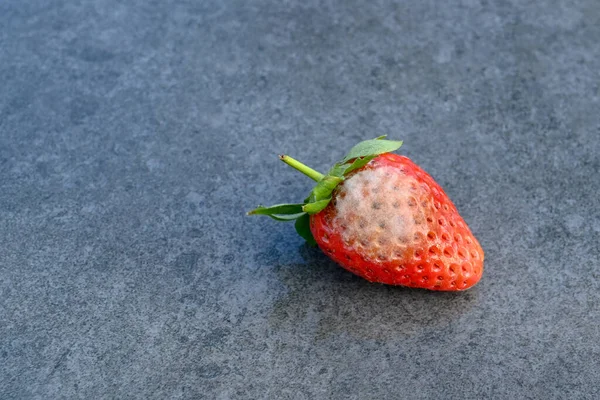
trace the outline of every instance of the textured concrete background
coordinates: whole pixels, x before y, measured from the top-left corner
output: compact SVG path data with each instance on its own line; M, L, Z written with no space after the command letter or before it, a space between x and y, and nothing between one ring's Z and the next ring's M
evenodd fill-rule
M596 0L519 1L515 0L310 1L128 1L0 0L0 399L452 399L600 399L600 160L600 3ZM255 204L302 200L311 182L280 163L275 154L285 151L322 170L358 141L386 133L406 142L401 151L430 172L447 191L486 250L486 271L478 287L461 294L445 294L372 285L338 268L296 236L292 225L243 216Z

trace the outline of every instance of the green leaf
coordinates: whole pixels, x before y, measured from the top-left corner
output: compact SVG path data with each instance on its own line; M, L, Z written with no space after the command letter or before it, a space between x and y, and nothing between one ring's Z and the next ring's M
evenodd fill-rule
M361 142L354 146L346 156L340 163L345 163L353 159L361 157L374 156L396 150L402 146L403 141L393 141L382 139L386 136L381 136L381 137Z
M253 210L247 213L247 215L266 215L270 216L275 215L289 215L298 214L303 212L302 208L303 204L279 204L268 207L260 206Z
M329 171L327 175L329 176L342 177L343 177L344 174L347 167L347 164L340 163L336 163Z
M338 177L334 176L326 176L320 181L319 181L312 191L311 194L311 202L322 200L331 196L332 191L343 181L343 178Z
M285 215L279 214L275 214L267 215L277 221L284 221L282 222L288 221L295 220L301 217L306 214L305 212L301 212L301 213Z
M329 203L331 201L331 197L329 197L329 198L309 203L303 206L303 211L311 215L319 212L325 208Z
M374 158L375 158L375 154L370 156L366 156L362 158L356 158L353 163L349 165L346 164L344 165L348 165L344 172L344 176L355 170L361 168L367 164Z
M305 239L308 244L312 246L316 246L316 242L310 230L310 219L308 214L304 214L304 215L296 220L295 224L295 228L297 232L301 237Z

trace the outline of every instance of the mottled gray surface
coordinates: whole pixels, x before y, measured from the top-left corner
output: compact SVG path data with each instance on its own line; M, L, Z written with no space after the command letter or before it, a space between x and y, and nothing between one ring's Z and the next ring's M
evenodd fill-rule
M596 0L519 1L515 0L297 1L2 0L0 10L0 399L9 399L560 399L600 399L600 140L600 3ZM322 170L356 142L385 133L405 141L402 151L431 173L450 195L486 250L486 271L479 285L466 293L443 294L374 285L346 273L296 236L292 225L243 216L255 204L302 200L310 186L309 180L281 164L275 155L285 151Z

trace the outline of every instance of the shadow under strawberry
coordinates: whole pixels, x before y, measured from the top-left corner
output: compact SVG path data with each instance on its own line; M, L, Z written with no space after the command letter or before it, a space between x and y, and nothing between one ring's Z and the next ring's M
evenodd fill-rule
M474 306L478 297L478 289L465 292L433 292L425 290L371 283L341 268L327 257L318 249L304 244L298 251L306 263L281 265L275 271L289 292L275 302L269 320L275 330L306 334L311 331L315 340L324 340L333 335L341 334L363 339L383 340L395 335L415 335L432 328L439 329L458 320Z

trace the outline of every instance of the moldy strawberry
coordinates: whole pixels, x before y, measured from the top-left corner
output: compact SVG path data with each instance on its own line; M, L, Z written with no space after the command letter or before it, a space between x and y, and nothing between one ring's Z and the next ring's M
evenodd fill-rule
M296 231L311 244L316 244L333 260L347 270L372 282L434 290L453 291L469 289L479 281L483 272L484 252L453 204L443 190L432 177L406 157L391 153L401 146L403 142L386 140L382 137L359 143L324 175L287 156L280 156L282 161L315 180L317 184L303 203L259 207L247 214L267 215L279 221L295 220Z

